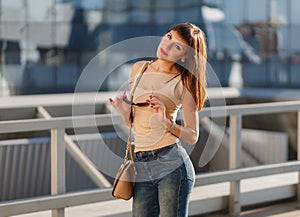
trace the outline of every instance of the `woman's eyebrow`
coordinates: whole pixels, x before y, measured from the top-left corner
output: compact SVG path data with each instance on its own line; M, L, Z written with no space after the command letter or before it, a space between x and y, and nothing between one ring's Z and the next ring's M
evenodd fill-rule
M182 48L186 45L185 44L177 40L173 40L175 41L177 45L181 46ZM173 39L173 36L171 32L167 33L171 36L171 39Z
M185 44L177 40L176 41L175 40L176 44L182 48L186 45Z

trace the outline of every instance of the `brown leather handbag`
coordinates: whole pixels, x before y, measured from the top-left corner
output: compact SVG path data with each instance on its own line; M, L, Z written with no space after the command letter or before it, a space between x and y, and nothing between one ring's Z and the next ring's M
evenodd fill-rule
M136 172L135 164L133 159L132 148L133 145L130 143L127 144L126 152L123 164L120 167L118 171L114 180L112 194L115 197L120 199L129 200L133 195L133 190L136 177L137 173ZM130 157L127 156L129 155Z

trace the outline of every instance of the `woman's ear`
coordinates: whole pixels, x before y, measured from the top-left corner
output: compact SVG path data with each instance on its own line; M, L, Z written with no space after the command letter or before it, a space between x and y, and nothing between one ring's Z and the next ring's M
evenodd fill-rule
M186 58L186 55L183 55L180 59L180 60L182 63L185 62Z

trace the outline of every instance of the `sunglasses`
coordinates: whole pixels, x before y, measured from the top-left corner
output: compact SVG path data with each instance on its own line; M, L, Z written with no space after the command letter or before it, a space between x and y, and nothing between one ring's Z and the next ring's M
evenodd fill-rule
M134 119L133 114L133 106L144 107L149 106L149 103L147 102L133 103L135 102L130 101L126 98L123 98L123 100L126 104L131 105L130 110L129 121L132 125L133 121L133 117Z
M149 103L147 102L143 102L135 103L131 101L130 101L126 98L123 99L123 100L126 104L134 106L142 107L149 106Z

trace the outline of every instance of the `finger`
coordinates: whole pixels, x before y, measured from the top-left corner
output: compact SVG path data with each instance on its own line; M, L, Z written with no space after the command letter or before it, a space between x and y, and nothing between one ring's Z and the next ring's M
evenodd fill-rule
M165 108L164 105L157 103L155 104L151 104L151 108L158 109L164 109Z
M152 99L150 100L149 101L149 103L158 104L156 103L162 104L162 102L160 100L156 99ZM147 102L148 102L148 101L147 101Z
M162 108L158 105L154 105L150 107L153 109L160 109Z
M150 97L150 99L159 99L159 96L153 95L152 94L148 97Z
M115 101L122 101L124 98L124 96L117 96L115 99Z

